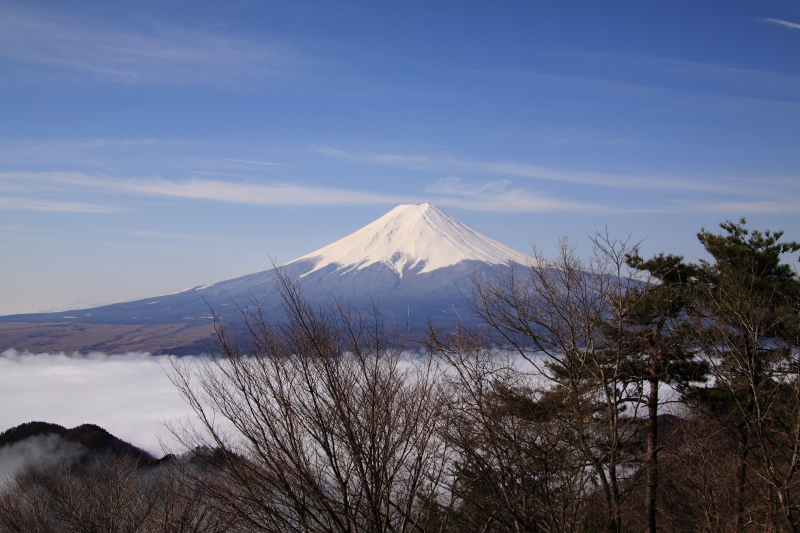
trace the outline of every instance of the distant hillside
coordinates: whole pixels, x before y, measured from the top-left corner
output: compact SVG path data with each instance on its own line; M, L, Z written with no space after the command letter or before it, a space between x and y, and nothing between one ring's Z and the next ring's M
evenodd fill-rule
M36 421L19 425L0 433L0 472L8 470L8 466L1 463L13 463L17 468L21 467L36 468L43 465L53 465L64 459L70 469L80 469L101 459L111 457L127 458L134 461L143 467L154 466L162 462L146 451L118 438L99 426L91 424L85 424L69 429L57 424Z

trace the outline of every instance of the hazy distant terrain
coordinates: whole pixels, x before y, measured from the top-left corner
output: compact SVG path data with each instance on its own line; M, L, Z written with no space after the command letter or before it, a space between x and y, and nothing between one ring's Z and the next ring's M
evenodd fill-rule
M179 355L204 353L206 349L205 342L210 340L213 330L211 323L198 325L190 324L149 324L141 325L119 324L91 324L67 322L58 323L0 322L0 351L11 349L36 353L58 351L70 353L75 352L99 351L109 353L143 352L175 354Z

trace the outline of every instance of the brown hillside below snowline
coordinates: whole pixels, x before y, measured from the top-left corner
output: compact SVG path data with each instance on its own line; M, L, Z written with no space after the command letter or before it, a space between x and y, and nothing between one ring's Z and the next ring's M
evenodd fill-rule
M10 322L0 324L0 352L10 349L35 353L52 352L81 352L98 351L110 354L137 352L164 353L182 355L207 353L206 344L213 338L213 326L209 324L202 325L170 324L148 325L120 325L65 323L38 323Z

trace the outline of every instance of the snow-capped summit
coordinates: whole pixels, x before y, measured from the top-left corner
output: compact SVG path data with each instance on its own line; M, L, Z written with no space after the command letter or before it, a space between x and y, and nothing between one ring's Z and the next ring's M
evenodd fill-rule
M288 266L303 261L315 261L314 267L303 276L335 264L338 270L359 270L379 262L389 267L399 276L415 266L415 273L425 273L466 261L478 261L491 264L506 264L511 261L525 263L526 255L501 243L468 226L429 203L400 205L365 227L333 243L284 265Z

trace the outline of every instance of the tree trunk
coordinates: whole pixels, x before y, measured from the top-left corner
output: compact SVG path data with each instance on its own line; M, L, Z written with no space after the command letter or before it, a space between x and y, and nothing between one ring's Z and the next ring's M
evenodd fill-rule
M616 452L612 452L609 467L609 475L612 492L612 517L611 530L615 533L621 533L622 527L620 493L616 469L617 463Z
M649 425L647 448L647 529L648 533L656 533L657 529L656 515L657 509L658 465L658 394L659 380L652 376L649 381L649 392L648 403Z
M739 427L740 434L739 443L739 466L737 476L736 505L736 527L737 531L743 531L744 524L746 483L747 473L746 469L747 465L748 447L748 433L746 423Z

